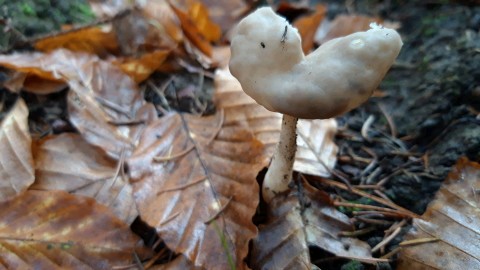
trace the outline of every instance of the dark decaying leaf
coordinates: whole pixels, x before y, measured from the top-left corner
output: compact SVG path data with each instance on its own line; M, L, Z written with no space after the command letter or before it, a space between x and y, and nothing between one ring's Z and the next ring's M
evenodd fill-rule
M0 202L19 194L27 189L34 182L34 168L31 147L31 137L28 125L28 108L23 100L19 98L10 111L5 117L0 124Z
M69 194L62 191L34 191L30 190L13 199L0 204L1 213L0 218L0 260L4 269L106 269L133 264L135 253L141 258L145 258L145 250L137 247L141 240L131 232L128 226L119 220L105 207L97 204L93 199Z
M414 219L412 228L407 234L404 240L416 241L425 243L403 246L399 257L400 261L398 270L435 269L480 269L480 198L479 194L480 186L480 164L462 158L457 163L436 196L420 219Z
M49 136L35 143L34 153L35 161L35 183L29 188L35 190L63 190L73 194L83 195L94 198L97 202L109 207L116 216L128 224L130 224L138 215L131 188L127 176L121 173L122 169L121 165L107 156L100 148L89 145L80 135L71 133L64 133L60 135Z
M278 142L281 125L281 114L269 111L262 106L257 104L254 100L244 93L239 82L235 79L227 69L217 69L215 77L215 99L216 105L225 111L225 125L240 125L248 130L267 147L267 151L272 155L275 146ZM330 176L329 172L335 165L338 148L333 141L336 132L337 126L335 119L327 119L325 120L299 120L297 127L298 136L297 139L297 149L296 159L294 165L294 170L303 173L321 176Z
M244 269L243 259L248 253L248 243L256 234L256 228L252 222L259 199L259 189L256 179L257 172L268 163L268 158L265 154L263 144L256 139L253 134L239 125L227 125L224 121L224 113L220 111L215 115L207 117L173 114L165 116L147 127L141 136L139 145L128 161L135 197L142 219L155 228L168 247L177 253L182 253L197 266L209 269L230 269L231 265L239 269Z
M308 246L317 247L341 257L355 258L359 260L371 258L370 247L364 242L357 239L339 236L341 231L352 231L354 228L348 217L334 208L328 201L328 195L321 191L314 188L305 181L299 184L298 190L292 190L286 197L277 196L269 208L267 222L259 227L259 235L253 240L253 249L251 253L251 265L253 269L310 269L310 260Z

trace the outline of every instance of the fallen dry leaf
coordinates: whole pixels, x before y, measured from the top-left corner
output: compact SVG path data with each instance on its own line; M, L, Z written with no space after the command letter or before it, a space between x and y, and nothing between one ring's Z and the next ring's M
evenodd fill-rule
M210 42L214 42L218 41L221 37L222 32L220 26L210 20L209 10L201 1L194 1L189 4L188 10L188 14L190 18L197 28L200 33Z
M74 52L84 52L97 55L102 58L112 54L116 54L120 51L114 33L97 26L81 29L76 31L61 33L57 35L42 39L34 43L35 50L36 49L43 52L50 52L60 48L64 48Z
M399 258L398 270L435 269L480 269L480 197L478 193L480 189L480 164L469 161L465 158L461 158L457 163L438 192L435 198L429 205L426 211L421 218L413 220L413 228L405 235L405 240L420 241L424 239L431 239L425 243L408 246L403 246Z
M325 16L328 8L324 5L320 4L315 7L315 12L309 15L301 17L294 22L294 25L298 30L301 37L302 45L302 49L305 54L308 54L314 46L314 38L317 31L318 27Z
M338 148L334 141L335 135L337 131L337 120L333 119L317 120L309 120L299 119L297 126L297 151L295 159L294 170L306 174L321 176L329 176L331 171L335 166L337 158Z
M204 36L190 16L185 12L178 8L173 4L170 5L180 21L183 32L190 42L204 54L210 57L212 53L212 47L207 38Z
M35 143L34 151L35 165L35 183L29 188L32 190L63 190L73 194L86 196L94 198L97 202L110 207L111 211L119 218L129 225L138 215L133 197L132 189L128 181L127 176L122 173L123 168L115 161L110 158L99 148L89 145L80 135L71 133L64 133L60 135L48 136Z
M253 269L275 269L279 270L284 269L303 269L307 270L311 269L311 264L304 226L299 209L301 208L298 197L293 193L286 197L275 197L270 205L270 209L267 222L259 226L259 234L253 241L250 265Z
M156 112L152 105L145 102L135 82L117 67L108 62L101 60L96 56L83 53L76 53L63 49L59 49L47 54L37 53L21 53L5 56L0 56L0 64L20 71L29 72L47 79L62 80L67 82L71 90L68 95L68 108L70 121L84 136L87 141L102 148L113 157L119 158L121 152L125 150L129 152L134 146L134 141L137 137L138 132L142 129L143 123L147 123L152 119L156 118Z
M234 26L249 9L250 8L246 1L238 0L223 1L213 0L203 0L201 1L208 10L209 16L214 23L221 27L221 32L225 33L233 28ZM183 6L188 6L193 0L179 0L178 2L183 3Z
M0 155L0 201L3 201L21 193L27 189L34 181L34 168L31 147L31 137L28 125L28 109L24 101L20 97L0 124L0 142L1 146Z
M138 84L149 78L151 74L158 70L170 54L171 50L155 50L155 51L144 54L137 58L120 58L114 61L115 65L119 66L122 71L127 74Z
M128 226L116 218L106 207L96 204L93 199L84 197L71 195L62 191L34 191L30 190L11 200L1 203L2 215L0 215L0 260L4 269L106 269L133 264L135 253L141 258L145 258L145 250L140 247L136 248L140 242L139 238L131 232Z
M196 265L208 269L229 269L233 266L237 269L244 269L243 259L248 254L248 243L256 234L256 228L252 222L259 199L259 189L256 179L257 172L267 164L268 158L264 153L264 147L249 131L238 125L224 125L224 117L221 111L210 117L174 114L167 115L147 127L141 136L139 145L128 161L135 197L142 219L155 228L168 247L177 253L183 254Z
M180 255L176 257L176 258L169 262L165 264L154 265L153 267L147 269L154 270L200 270L205 269L200 267L196 267L182 255Z
M321 27L317 31L315 35L315 42L318 44L322 44L326 42L331 39L348 35L356 32L363 31L370 29L370 24L373 22L380 24L384 21L380 18L376 17L372 17L361 15L338 15L333 21L326 23L322 23Z
M273 200L267 215L267 222L259 226L259 233L253 242L253 249L251 253L251 266L255 269L311 269L311 265L308 246L320 248L337 256L350 258L370 260L371 256L370 248L368 244L357 239L339 236L341 231L353 231L354 227L347 216L334 208L328 199L328 195L324 192L316 189L310 185L306 181L302 181L301 186L298 190L292 190L288 195L277 197Z
M244 93L239 82L235 79L227 69L217 69L215 76L215 101L218 108L222 108L225 112L225 126L232 125L240 125L248 130L267 147L267 152L272 156L274 148L278 141L281 124L281 114L269 111L262 106L257 104L254 100ZM325 120L299 120L297 127L298 136L297 139L297 152L293 170L300 172L320 176L330 176L329 172L335 165L338 148L333 141L337 126L335 119L327 119Z
M114 31L121 49L123 55L132 56L142 55L141 54L165 49L170 50L176 48L179 43L183 40L183 34L178 20L166 1L149 1L146 7L142 9L136 8L130 11L125 15L113 21L113 25Z

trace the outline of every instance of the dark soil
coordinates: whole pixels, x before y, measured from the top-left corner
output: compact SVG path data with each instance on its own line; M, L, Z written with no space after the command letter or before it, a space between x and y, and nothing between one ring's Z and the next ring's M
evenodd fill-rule
M383 190L378 190L399 205L419 214L423 213L452 166L459 157L466 156L477 162L480 158L480 119L478 115L480 108L480 6L470 6L453 1L420 1L380 0L348 1L350 6L332 0L329 7L330 16L340 13L352 12L383 17L401 23L399 31L403 37L404 45L397 62L379 87L385 96L371 98L365 105L339 118L340 131L336 141L340 148L339 159L336 170L350 180L351 184L375 184L382 182ZM0 51L6 49L29 36L50 32L67 23L81 23L92 20L91 14L85 7L85 1L56 1L52 0L22 1L0 1L0 17L6 34L0 36ZM195 75L179 75L169 79L158 75L152 81L158 87L167 80L174 80L164 91L165 95L161 97L154 92L151 85L145 85L147 99L155 103L160 112L170 109L199 113L207 113L213 110L211 101L198 92L211 91L211 80L205 79L199 88L199 77ZM32 119L39 126L46 122L48 132L56 124L63 128L69 128L64 113L64 94L59 94L43 97L25 97L36 117L49 116L54 118ZM320 262L320 269L370 269L370 266L354 262L334 262ZM373 246L383 240L383 232L389 225L375 225L376 230L361 237ZM373 204L370 200L352 195L348 192L331 189L333 193L351 201ZM400 235L386 247L385 253L394 249L402 239ZM318 250L312 250L312 260L321 259L325 254ZM1 90L2 99L11 104L12 95ZM380 265L377 269L395 269L395 264ZM372 226L372 224L357 222L358 229ZM56 109L52 102L58 102ZM341 209L348 213L350 209Z

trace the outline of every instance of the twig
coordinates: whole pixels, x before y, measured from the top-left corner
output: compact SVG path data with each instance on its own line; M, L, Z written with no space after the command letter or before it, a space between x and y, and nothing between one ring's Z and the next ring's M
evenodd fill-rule
M382 247L386 245L394 239L401 231L401 227L398 227L393 233L386 238L384 239L373 248L372 249L372 253L373 253L377 251Z
M440 240L439 238L434 237L431 237L427 238L421 238L409 240L402 241L399 245L401 247L416 245L427 243L436 242Z
M368 141L370 141L370 136L369 138L368 132L371 126L375 120L375 116L374 115L370 115L364 123L361 129L361 133L362 137Z
M314 179L318 179L323 183L332 186L340 188L345 190L349 190L353 193L370 199L377 202L390 207L397 210L402 213L411 218L420 218L420 216L404 208L393 203L378 197L374 196L362 191L352 187L350 189L345 185L341 183L327 179L321 178L316 178Z
M183 190L184 189L202 182L208 179L204 176L199 179L189 183L176 187L162 190L157 193L157 195L167 192Z
M217 212L217 213L210 218L206 221L203 223L208 225L209 224L213 221L225 210L232 200L233 198L233 196L231 196L228 200Z
M380 110L386 119L389 126L390 132L392 137L397 137L397 130L394 122L392 118L387 112L383 104L379 103L377 104Z
M359 230L351 231L353 232L347 231L343 231L339 233L339 236L350 237L357 237L362 235L367 234L371 232L376 230L376 227L369 227Z
M180 157L185 155L194 149L194 147L196 146L192 145L187 148L173 155L163 156L157 156L153 157L153 160L156 162L163 162L172 160Z

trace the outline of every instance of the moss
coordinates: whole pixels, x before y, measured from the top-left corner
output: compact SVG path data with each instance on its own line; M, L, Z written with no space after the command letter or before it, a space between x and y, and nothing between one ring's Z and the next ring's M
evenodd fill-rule
M6 0L0 0L0 18L8 22L8 26L13 29L0 36L0 50L6 49L24 36L29 37L47 33L59 30L62 25L71 24L85 24L93 21L95 17L86 0L20 0L16 1Z

